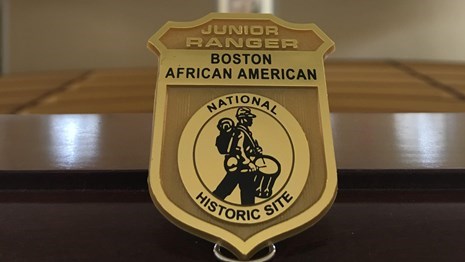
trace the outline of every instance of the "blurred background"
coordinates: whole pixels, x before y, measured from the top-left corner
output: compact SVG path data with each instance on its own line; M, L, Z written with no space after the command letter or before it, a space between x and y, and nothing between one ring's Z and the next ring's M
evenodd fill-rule
M50 0L1 0L1 50L0 113L95 113L118 112L151 112L157 59L146 47L147 39L167 21L191 21L218 10L218 2L213 0L140 0L136 1L114 0L72 0L68 1ZM348 1L339 0L313 1L296 0L292 1L276 0L274 4L274 14L286 20L299 23L315 23L327 33L336 43L336 51L328 60L328 85L331 111L370 112L424 112L465 111L465 44L465 2L458 0L438 1L434 0Z

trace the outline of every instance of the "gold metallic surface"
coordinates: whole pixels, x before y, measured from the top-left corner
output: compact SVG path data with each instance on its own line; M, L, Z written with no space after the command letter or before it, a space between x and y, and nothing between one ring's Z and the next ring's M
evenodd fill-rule
M156 207L174 223L185 230L225 246L241 259L248 259L258 250L266 245L297 233L317 222L331 206L336 193L336 169L330 123L323 59L334 47L334 43L314 24L294 24L283 21L271 15L257 14L210 14L196 21L185 23L168 22L149 41L149 47L159 55L160 66L156 91L149 182L150 191ZM220 154L217 135L221 120L226 118L232 124L234 132L229 141L233 146ZM226 183L230 190L219 190L224 181L235 181ZM252 176L255 196L249 195Z

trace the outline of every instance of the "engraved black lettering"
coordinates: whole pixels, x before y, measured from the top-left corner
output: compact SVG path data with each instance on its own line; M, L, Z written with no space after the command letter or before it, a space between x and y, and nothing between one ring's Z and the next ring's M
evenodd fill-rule
M260 55L256 54L252 54L251 59L252 63L255 64L259 64L261 62L261 58Z
M194 74L196 70L194 69L196 68L186 68L186 78L195 78L195 75Z
M277 212L283 208L292 201L293 198L286 190L281 196L272 202L272 203L265 206L264 209L267 215L271 215Z
M286 201L286 203L290 203L292 201L293 197L294 196L292 196L286 191L285 191L282 196L282 199Z
M254 104L258 106L260 105L261 98L257 97L252 97L252 104Z
M211 56L211 60L210 58L212 64L220 64L218 63L227 64L233 63L236 64L241 64L239 63L249 64L249 62L256 65L261 64L267 65L272 63L272 58L271 54L240 54L236 53L231 55L227 53L225 54L212 53Z
M269 216L273 215L274 211L273 207L271 205L267 205L264 207L265 213L265 214Z
M317 80L317 76L316 69L307 69L307 76L308 80Z
M250 102L250 97L246 95L242 95L240 99L242 103L247 104Z
M205 201L204 205L206 208L208 204L209 204L211 200L209 197L206 202Z
M231 61L231 55L229 54L223 54L221 58L223 64L229 64Z
M233 96L227 96L223 98L219 98L211 103L206 105L206 109L211 113L213 113L218 110L230 106L234 106L238 104L251 104L260 107L264 110L266 110L275 115L277 115L277 105L261 97L257 96L242 95L238 96L237 94Z
M249 219L246 219L246 211L242 210L237 210L237 213L236 220L241 220L246 221Z
M220 210L219 211L219 215L221 216L224 209L225 209L227 208L221 205L219 205Z
M280 80L281 78L279 77L279 73L280 73L279 69L275 68L272 68L271 71L271 77L272 79L276 79Z
M272 114L277 115L276 110L275 112L276 108L276 106L275 104L271 110L270 109L271 113L274 113Z
M211 113L216 110L217 110L217 108L215 104L213 103L209 104L211 105L207 105L207 108L209 111Z
M232 69L230 68L224 68L223 71L223 78L233 79L232 78Z
M281 197L275 200L274 203L280 204L279 205L281 208L284 207L284 204L281 202L282 196Z
M263 54L263 64L271 64L272 62L271 58L271 54Z
M220 107L225 106L227 105L225 101L221 99L219 99L218 108L222 108Z
M241 62L240 54L236 54L238 53L234 54L233 55L233 63L236 64L240 64Z
M211 56L211 64L218 64L220 60L219 59L219 54L217 53L212 53Z
M246 72L244 68L241 68L239 71L238 75L238 79L248 79Z
M204 68L201 70L201 74L202 78L206 79L210 78L210 69L208 68Z
M236 214L235 215L235 210L233 209L227 208L225 214L226 218L231 219L235 218Z
M303 79L305 80L307 79L306 75L302 69L299 69L298 72L297 80Z
M212 201L209 206L208 209L210 212L215 212L218 205L219 204L214 201Z
M174 72L172 68L170 67L167 72L165 76L165 78L175 78Z
M248 64L249 59L250 55L251 54L243 54L244 62L244 64Z
M268 80L269 78L269 69L267 68L262 68L261 71L261 79Z
M270 107L269 102L270 101L266 101L260 106L266 108L268 111L269 109L269 105Z
M205 200L209 197L203 195L203 192L200 192L196 198L196 200L200 200L199 199L201 200L200 203L203 204Z
M272 204L272 205L274 209L274 210L278 211L278 207L276 206L276 202L275 200Z
M181 67L178 67L177 69L177 73L176 78L179 78L181 74L182 76L184 73L185 68Z
M258 209L253 209L251 215L253 219L254 219L256 220L261 218L259 217L261 217Z
M294 80L292 79L296 79L295 78L294 72L295 73L294 69L287 69L286 71L286 75L287 79Z
M259 78L260 74L260 70L257 68L249 68L249 79L259 79L260 77Z
M219 78L217 79L222 79L221 73L220 72L218 68L215 68L213 72L212 79Z

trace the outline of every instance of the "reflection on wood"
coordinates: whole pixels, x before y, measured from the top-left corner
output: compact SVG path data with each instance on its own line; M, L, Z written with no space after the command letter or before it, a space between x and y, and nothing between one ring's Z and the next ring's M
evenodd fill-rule
M123 190L130 189L146 189L147 172L149 162L151 125L152 115L148 114L66 115L0 115L0 190L48 189L84 189L88 190L99 189ZM465 189L465 153L465 140L460 139L465 132L465 113L440 113L430 114L424 113L392 114L334 113L332 117L333 134L339 178L340 188L413 189Z

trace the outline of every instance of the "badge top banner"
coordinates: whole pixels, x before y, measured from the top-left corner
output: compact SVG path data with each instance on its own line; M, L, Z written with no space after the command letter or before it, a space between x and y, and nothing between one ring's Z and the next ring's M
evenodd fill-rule
M327 212L334 200L337 188L337 180L323 60L334 48L334 44L315 24L293 24L267 14L217 14L213 13L193 22L167 22L149 41L148 47L159 55L159 63L154 112L154 120L149 179L149 190L156 206L167 218L183 229L226 247L241 259L248 259L258 250L271 242L275 242L299 232L315 223Z

